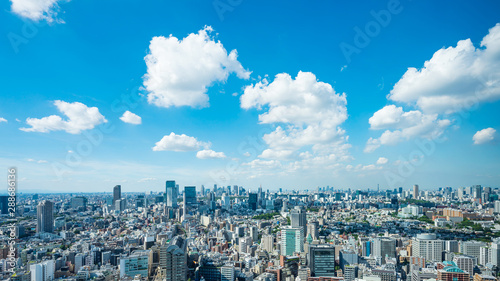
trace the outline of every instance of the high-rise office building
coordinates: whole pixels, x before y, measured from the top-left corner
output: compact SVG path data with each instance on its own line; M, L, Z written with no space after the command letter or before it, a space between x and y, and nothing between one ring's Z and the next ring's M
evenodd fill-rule
M375 238L373 242L373 255L376 257L381 257L382 259L382 264L386 264L386 257L392 258L396 258L396 242L394 239L387 237L378 237L380 238Z
M412 244L412 256L417 257L423 257L428 261L437 262L442 262L443 245L443 241L436 239L436 234L425 233L423 234L419 234L413 239Z
M54 221L53 214L54 204L50 201L47 200L43 200L38 204L37 209L37 233L52 233L53 231Z
M281 229L281 254L285 256L293 255L294 253L303 251L304 236L303 232L303 228L299 227L286 227Z
M414 185L413 188L413 199L419 199L420 195L419 197L419 187L418 185Z
M161 271L164 278L163 280L172 281L186 281L186 271L187 257L185 251L174 242L173 244L171 241L170 245L167 245L160 247L159 266Z
M173 180L166 181L165 201L167 206L167 207L176 208L177 206L178 191L177 188L176 184L174 180Z
M8 210L9 206L8 207L9 199L8 201L9 197L8 195L1 195L0 198L0 214L8 214Z
M249 193L249 208L253 210L255 210L257 209L258 199L258 195L255 193Z
M197 203L196 194L196 187L194 186L185 186L184 191L186 202L188 206L191 206L196 204Z
M303 231L304 237L307 233L306 224L307 224L306 215L306 210L302 207L297 206L290 212L291 220L291 226L294 227L299 227L303 229Z
M122 198L121 195L121 185L116 185L113 189L113 201L112 203L114 207L115 205L116 200L120 200Z
M335 277L335 246L330 244L323 244L321 245L309 245L307 260L308 265L311 270L312 276L317 277Z

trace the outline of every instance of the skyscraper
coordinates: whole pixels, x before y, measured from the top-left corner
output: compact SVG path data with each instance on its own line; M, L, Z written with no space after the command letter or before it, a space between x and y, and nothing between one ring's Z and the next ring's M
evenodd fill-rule
M0 198L0 214L8 214L8 200L9 196L7 195L1 195Z
M43 200L38 204L37 209L37 233L52 233L53 231L54 220L53 217L53 211L54 205L52 202L47 200Z
M184 244L181 237L176 237L171 241L169 245L165 245L160 248L159 264L164 280L173 281L186 281L186 271L187 257L183 245Z
M184 191L185 197L185 201L187 204L187 206L191 206L197 203L196 196L196 187L194 186L185 186Z
M113 206L115 206L115 203L116 201L121 199L121 185L116 185L113 189Z
M169 207L176 208L177 206L177 202L178 192L175 181L174 180L173 180L166 181L165 201L168 208Z
M299 227L287 227L282 229L281 230L281 254L287 256L292 255L297 252L302 252L303 248L304 239L303 228Z
M323 244L321 245L310 245L307 258L307 262L313 276L318 277L335 277L335 246L330 244Z
M253 210L256 210L257 208L258 195L255 193L249 193L249 208Z
M419 187L418 185L414 185L413 188L413 199L419 199Z
M306 235L306 230L307 232L306 225L307 224L306 217L306 212L304 208L297 206L290 212L291 220L291 226L294 227L299 227L303 229L303 233L305 237Z

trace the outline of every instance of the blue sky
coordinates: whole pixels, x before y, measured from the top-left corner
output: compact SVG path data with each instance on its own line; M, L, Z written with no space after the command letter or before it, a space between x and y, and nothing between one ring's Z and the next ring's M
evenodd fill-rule
M116 184L121 184L124 191L163 190L165 179L176 179L180 185L241 185L252 190L261 185L266 189L312 189L318 186L358 189L408 187L418 183L424 189L478 184L499 188L500 153L498 140L500 99L500 4L495 1L458 1L451 5L429 1L367 1L339 3L332 1L104 1L11 0L2 4L0 51L2 86L0 90L0 164L3 169L18 167L20 190L26 192L55 191L108 191Z

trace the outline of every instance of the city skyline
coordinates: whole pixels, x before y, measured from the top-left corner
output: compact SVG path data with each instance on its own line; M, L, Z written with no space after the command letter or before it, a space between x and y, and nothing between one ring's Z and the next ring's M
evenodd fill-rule
M5 170L13 166L18 169L18 193L79 191L98 192L120 184L124 191L165 191L165 180L172 179L184 186L206 187L236 185L255 191L261 184L266 189L313 190L318 186L332 186L337 189L392 189L401 187L408 191L417 183L419 190L480 185L493 188L500 187L499 111L500 107L500 30L499 3L492 1L477 3L459 1L451 8L447 4L427 1L401 1L350 3L295 3L241 2L228 8L215 2L179 3L150 3L128 2L120 7L107 3L72 1L49 1L45 5L31 6L22 0L2 2L1 33L5 34L0 45L4 86L0 92L0 166Z

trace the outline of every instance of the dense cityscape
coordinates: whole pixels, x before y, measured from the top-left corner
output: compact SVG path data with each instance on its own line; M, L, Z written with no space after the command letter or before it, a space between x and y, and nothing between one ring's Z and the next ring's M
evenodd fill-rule
M251 190L238 185L205 187L186 186L182 188L173 180L166 182L165 192L123 193L119 184L106 193L17 194L17 220L8 215L8 196L1 196L2 225L1 232L0 268L3 280L108 280L285 281L413 281L432 280L443 281L496 280L499 272L500 254L500 213L499 188L476 186L455 188L447 187L432 191L420 191L418 185L408 188L401 187L393 190L341 190L328 186L302 192L280 190L272 192L262 187ZM8 243L15 238L15 250L13 254Z
M345 1L143 0L0 0L0 281L500 281L500 1L366 0Z

